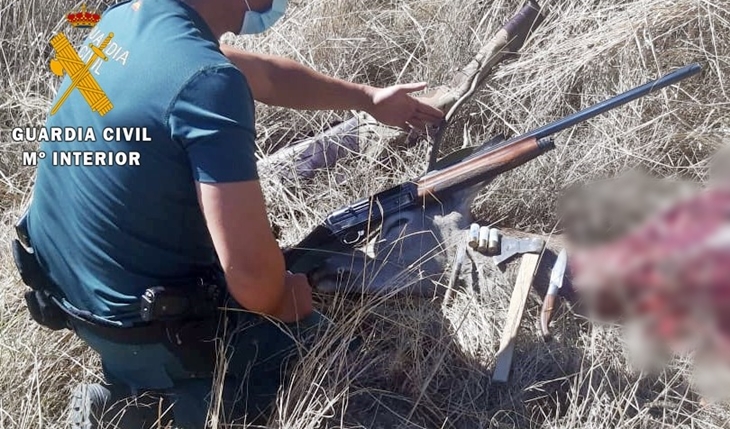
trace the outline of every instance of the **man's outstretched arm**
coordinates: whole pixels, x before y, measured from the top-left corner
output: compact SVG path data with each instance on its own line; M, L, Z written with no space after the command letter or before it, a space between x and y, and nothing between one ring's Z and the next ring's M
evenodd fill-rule
M360 110L365 111L384 124L406 128L423 128L429 123L437 123L443 116L441 111L413 97L408 93L425 89L426 83L420 83L397 85L385 88L380 88L349 82L331 77L315 71L295 61L276 56L247 52L230 46L222 45L221 50L246 77L256 100L266 104L297 109L318 110Z

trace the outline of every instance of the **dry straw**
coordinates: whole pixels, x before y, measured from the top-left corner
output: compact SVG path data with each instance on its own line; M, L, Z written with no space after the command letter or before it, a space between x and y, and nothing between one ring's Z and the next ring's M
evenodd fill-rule
M595 326L563 315L556 322L557 339L548 345L537 338L538 297L530 298L509 386L490 385L490 373L513 277L511 271L496 277L491 293L459 291L445 310L435 302L393 297L321 297L321 307L337 324L295 370L295 380L283 387L272 427L301 428L329 427L528 428L640 428L669 427L717 428L730 426L730 408L722 404L700 407L698 394L690 388L689 360L677 359L659 373L645 374L631 368L618 328ZM661 177L706 182L707 166L716 150L727 143L730 130L730 1L683 0L589 1L560 0L545 2L550 15L516 60L502 66L456 117L444 140L444 150L480 142L497 133L518 134L604 99L691 62L702 62L704 73L557 135L558 150L496 180L476 201L474 210L486 222L503 219L502 223L534 232L549 231L555 226L557 198L564 188L639 167ZM425 80L435 85L447 81L518 7L519 1L355 0L292 1L291 12L270 34L236 42L254 51L285 55L337 77L380 85ZM7 250L0 257L0 428L63 428L63 412L69 392L79 381L95 382L99 364L93 354L69 333L50 333L31 323L22 303L22 287ZM63 26L62 17L75 3L7 0L0 5L0 127L41 125L58 82L46 67L51 53L46 41ZM354 157L292 190L263 177L272 221L282 229L282 246L297 241L329 211L358 198L420 174L425 164L425 146L392 149L380 159ZM293 139L347 117L349 112L302 112L259 106L257 118L261 156ZM2 223L0 241L9 244L12 223L29 197L33 171L20 166L19 151L33 145L13 143L5 131L0 137L0 204ZM359 352L347 354L344 340L357 335L365 342Z

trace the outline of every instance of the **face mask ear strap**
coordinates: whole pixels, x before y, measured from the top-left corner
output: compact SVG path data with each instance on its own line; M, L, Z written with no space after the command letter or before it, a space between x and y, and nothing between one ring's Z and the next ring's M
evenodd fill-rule
M244 0L249 10L245 12L242 27L239 34L257 34L263 32L269 28L280 18L284 15L288 2L287 0L273 0L271 8L265 12L252 11L248 2L248 0Z

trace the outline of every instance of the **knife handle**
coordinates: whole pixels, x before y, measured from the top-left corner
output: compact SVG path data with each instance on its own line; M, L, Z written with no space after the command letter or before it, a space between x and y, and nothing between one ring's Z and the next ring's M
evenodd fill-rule
M547 338L550 334L549 329L549 325L552 318L553 313L557 299L557 295L548 293L545 297L543 302L540 321L542 335Z

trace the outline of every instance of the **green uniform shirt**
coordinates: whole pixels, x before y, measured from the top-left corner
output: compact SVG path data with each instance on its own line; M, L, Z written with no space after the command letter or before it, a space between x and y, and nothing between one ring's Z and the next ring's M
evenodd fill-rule
M43 266L74 306L109 320L127 324L139 320L139 299L146 288L186 278L215 261L214 249L198 203L195 182L231 182L257 179L255 156L254 104L246 79L219 50L218 43L204 21L193 9L178 0L141 0L119 4L107 10L77 52L85 62L91 54L90 43L98 47L110 33L114 35L104 50L108 61L98 61L89 71L114 107L103 116L92 110L79 88L75 87L56 113L47 119L46 127L93 128L96 141L43 142L40 148L48 155L40 161L28 220L29 236ZM139 165L55 165L64 151L83 151L139 153ZM143 127L150 141L104 140L118 128ZM72 83L67 75L61 84L54 105Z

